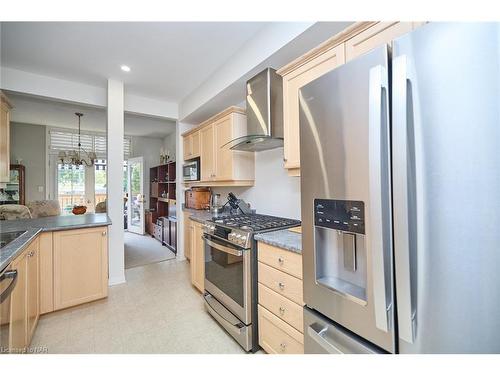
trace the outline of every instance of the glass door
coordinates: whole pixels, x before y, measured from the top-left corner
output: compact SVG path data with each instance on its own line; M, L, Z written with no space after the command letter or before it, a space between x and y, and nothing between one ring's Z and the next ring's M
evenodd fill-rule
M57 195L63 216L72 214L72 210L75 205L86 205L86 175L84 166L70 165L59 163L57 165L56 177Z
M144 167L143 157L137 157L128 159L128 185L129 191L127 217L128 230L131 232L143 235L144 233L144 194L143 190L144 172Z

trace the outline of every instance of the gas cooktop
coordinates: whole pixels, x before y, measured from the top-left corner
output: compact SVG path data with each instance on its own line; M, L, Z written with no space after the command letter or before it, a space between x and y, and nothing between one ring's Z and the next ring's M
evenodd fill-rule
M301 222L297 220L257 214L234 214L220 217L214 217L210 220L206 221L203 226L204 233L232 243L246 249L251 248L252 244L253 234L289 228L299 226Z
M302 223L297 220L257 214L240 214L238 215L231 215L218 218L212 218L212 222L216 224L249 232L258 232L291 227L300 225Z

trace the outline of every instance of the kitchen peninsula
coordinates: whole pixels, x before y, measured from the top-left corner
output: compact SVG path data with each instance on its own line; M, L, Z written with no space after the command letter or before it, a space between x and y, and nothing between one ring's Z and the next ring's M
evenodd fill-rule
M2 238L15 233L14 239L3 246L0 251L0 271L6 270L15 274L16 282L11 298L9 349L13 352L24 352L29 345L33 336L40 314L48 313L106 297L108 293L108 261L107 226L112 223L106 214L89 214L76 216L56 216L34 219L0 221L0 231Z

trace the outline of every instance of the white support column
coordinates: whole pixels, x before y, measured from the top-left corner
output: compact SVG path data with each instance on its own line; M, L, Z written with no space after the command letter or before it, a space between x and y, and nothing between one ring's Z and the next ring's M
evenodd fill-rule
M124 210L123 197L123 173L124 151L123 147L124 129L124 89L122 81L108 80L107 97L107 210L112 223L109 229L108 247L109 257L109 285L125 283L124 262L124 219L123 214Z

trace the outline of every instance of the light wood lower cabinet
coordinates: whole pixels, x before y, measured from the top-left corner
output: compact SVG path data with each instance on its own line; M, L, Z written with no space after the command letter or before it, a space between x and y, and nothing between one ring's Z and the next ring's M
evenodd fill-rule
M11 295L10 328L9 348L11 353L23 353L27 346L27 301L26 296L28 272L27 271L27 251L25 251L15 260L11 263L11 269L17 271L17 281L16 286Z
M12 263L10 268L17 271L17 281L16 286L11 295L10 328L9 348L12 353L24 353L30 343L37 325L39 317L39 300L40 296L39 289L39 277L40 273L39 262L39 240L35 239L28 246Z
M191 276L192 283L200 292L204 292L204 274L205 270L204 247L204 243L202 238L203 234L202 224L191 220L192 224L191 250L191 260L190 258Z
M258 309L259 337L259 344L267 353L274 354L304 354L304 338L302 333L296 330L263 307L259 304Z
M27 343L30 343L36 328L40 314L40 256L39 239L36 239L34 244L29 251L27 255L27 278L28 280L27 287Z
M61 309L106 297L108 288L108 262L107 227L95 227L97 228L82 229L53 232L53 260L54 310Z
M39 238L40 244L40 251L39 255L40 261L40 313L43 314L54 311L54 306L53 299L54 295L53 282L53 244L52 239L53 237L52 232L45 232L40 234Z
M192 220L190 220L190 214L185 212L183 215L184 235L184 254L187 259L190 260L191 256L191 245L192 229L193 231L192 224Z
M302 255L296 253L260 242L258 242L258 300L259 344L267 353L280 354L298 354L304 352L303 344L304 340L303 333L303 306Z

